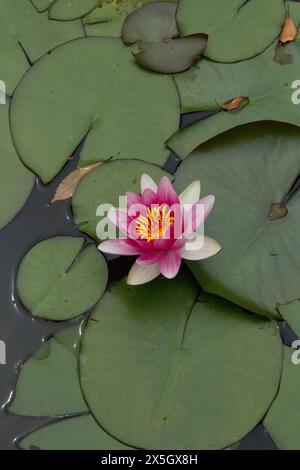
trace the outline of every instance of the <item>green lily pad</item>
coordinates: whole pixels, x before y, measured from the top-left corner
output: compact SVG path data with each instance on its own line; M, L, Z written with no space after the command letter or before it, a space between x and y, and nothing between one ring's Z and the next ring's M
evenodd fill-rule
M88 14L99 4L99 0L36 0L32 0L32 2L38 11L41 12L48 10L48 17L53 20L68 21L77 19L82 17Z
M79 227L82 232L86 233L97 241L101 240L99 229L97 234L97 226L102 227L101 221L106 220L107 212L102 214L98 213L97 209L100 204L109 204L115 207L119 207L119 197L124 196L127 191L133 191L140 194L141 190L140 185L141 176L145 173L148 174L158 183L161 178L168 174L157 166L134 160L116 160L100 166L88 174L81 182L77 188L72 201L72 205L75 222ZM111 222L107 221L107 231L111 226Z
M31 62L37 61L42 55L63 43L84 36L84 31L81 21L75 21L67 24L57 21L49 21L46 14L39 14L29 0L1 0L0 7L0 58L1 80L5 81L7 89L7 93L11 95L15 87L26 71L29 67L28 57Z
M274 204L280 204L291 189L300 172L300 134L298 128L285 124L262 122L243 126L221 135L202 145L181 164L176 174L175 186L178 192L194 179L201 179L203 194L213 194L217 197L215 207L205 224L205 233L218 240L224 249L216 257L200 262L193 262L188 265L204 290L226 298L256 313L274 316L279 316L277 306L291 302L300 297L300 257L299 246L300 224L300 194L296 193L287 203L283 211L274 212L272 218L270 212Z
M287 305L278 305L278 309L283 319L287 322L290 327L299 338L300 338L300 299L298 299L294 301L286 304Z
M135 10L129 15L124 23L122 31L122 39L125 44L131 44L138 41L151 42L161 41L175 37L179 35L178 28L177 30L176 16L177 4L170 2L160 2L162 1L146 4L140 8Z
M209 35L208 46L205 53L208 58L217 62L236 62L251 58L263 52L280 34L285 19L285 7L284 0L198 0L179 0L177 15L178 25L181 35L204 33Z
M74 150L86 135L86 140L81 155L81 166L113 158L136 158L163 165L170 153L163 142L178 128L180 115L177 89L171 77L152 74L144 70L135 63L134 59L120 40L108 38L84 38L64 45L42 59L29 70L17 88L12 101L11 112L11 128L15 145L23 161L47 183L60 171Z
M132 288L123 281L112 287L103 297L94 312L97 321L89 323L84 333L80 357L80 373L82 389L91 411L103 428L120 440L138 448L155 449L221 449L236 443L260 421L276 394L280 376L282 357L282 344L276 324L261 317L249 315L234 305L216 297L204 295L199 297L197 284L187 272L181 272L177 278L171 281L160 278L150 284Z
M0 166L1 170L0 175L0 197L2 202L0 212L0 229L12 220L22 207L30 194L34 183L34 175L28 170L23 165L19 159L14 147L10 134L8 113L9 105L9 98L6 104L0 104Z
M278 395L264 421L264 425L273 440L280 450L300 450L300 413L299 398L300 376L300 365L293 364L292 359L292 355L296 352L285 346L284 355L284 362L280 389Z
M166 42L146 43L141 43L140 46L141 51L134 54L137 61L143 66L148 69L156 72L169 74L182 72L190 68L193 64L201 55L206 48L207 38L205 35L196 35L187 37L171 39Z
M9 411L15 414L29 416L50 416L70 414L89 411L83 397L80 387L77 367L78 361L78 350L62 343L58 335L46 343L49 349L48 353L44 354L45 350L45 346L33 357L28 360L22 368L18 379L15 397ZM77 338L76 342L80 341L79 327L77 326L65 331Z
M292 102L292 97L295 90L292 86L294 82L300 75L300 46L295 43L290 43L283 48L284 54L291 57L291 64L281 65L273 60L276 53L274 44L261 55L251 60L234 64L217 64L204 59L186 73L176 77L176 81L181 98L183 112L188 112L206 110L220 110L220 112L192 125L187 127L176 134L167 142L170 148L183 158L190 154L200 144L225 131L245 123L265 120L282 121L300 126L300 118L299 107ZM222 105L237 97L249 97L249 103L235 114L220 109Z
M29 450L33 448L38 448L42 450L121 450L130 450L130 448L117 441L102 430L91 415L74 417L51 424L36 431L21 441L20 446L22 449Z
M87 35L90 36L98 36L121 37L123 23L128 15L137 8L149 3L157 2L159 0L124 0L121 2L114 0L102 0L100 5L84 18L84 23ZM177 2L177 0L163 0L161 1L173 2Z
M88 311L99 299L106 287L108 275L107 266L103 256L98 251L93 244L83 249L83 238L55 237L43 241L34 246L25 256L19 268L17 280L17 288L21 301L33 316L55 320L64 320L76 317Z

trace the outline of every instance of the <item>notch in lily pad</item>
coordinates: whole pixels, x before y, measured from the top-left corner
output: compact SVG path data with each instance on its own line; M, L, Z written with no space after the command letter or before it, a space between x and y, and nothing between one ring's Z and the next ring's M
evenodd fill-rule
M176 19L176 4L169 2L158 2L148 4L136 10L128 16L123 26L122 35L123 42L128 45L139 42L140 51L133 54L139 64L148 69L159 73L170 74L182 72L188 69L200 58L207 46L208 38L207 34L198 34L181 37L179 35Z

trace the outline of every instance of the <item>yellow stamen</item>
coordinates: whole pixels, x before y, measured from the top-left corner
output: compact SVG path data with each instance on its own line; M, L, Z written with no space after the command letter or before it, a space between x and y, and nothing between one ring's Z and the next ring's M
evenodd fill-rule
M163 238L169 228L173 225L174 221L171 210L165 206L161 208L159 207L147 208L147 216L140 215L136 222L136 229L141 239L146 240L149 242L152 240L159 239Z

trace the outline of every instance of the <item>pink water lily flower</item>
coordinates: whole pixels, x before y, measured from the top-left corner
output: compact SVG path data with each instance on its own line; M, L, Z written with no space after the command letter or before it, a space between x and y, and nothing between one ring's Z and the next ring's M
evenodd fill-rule
M105 253L128 256L138 256L128 275L127 284L132 285L140 285L151 281L161 274L170 280L178 274L183 259L190 260L202 260L217 254L221 249L220 244L215 240L200 233L201 227L214 206L215 198L211 195L200 199L200 181L195 181L189 185L183 193L178 196L168 178L164 176L157 185L150 176L144 174L141 179L141 195L133 192L126 193L127 201L127 209L114 209L109 212L108 217L113 224L118 227L125 236L115 239L102 242L99 246L99 250Z

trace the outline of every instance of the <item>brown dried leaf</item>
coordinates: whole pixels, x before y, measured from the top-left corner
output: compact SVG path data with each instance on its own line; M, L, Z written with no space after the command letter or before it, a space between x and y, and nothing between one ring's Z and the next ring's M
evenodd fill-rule
M241 109L249 103L249 98L244 96L238 96L232 100L222 105L221 108L226 111L237 111Z
M91 171L103 163L94 163L82 168L78 168L73 171L68 175L66 177L59 185L51 202L52 203L59 201L65 200L72 197L74 193L77 186L83 177L87 175Z
M284 44L288 42L294 41L298 34L298 29L293 21L290 17L286 17L282 32L279 39L280 43Z

